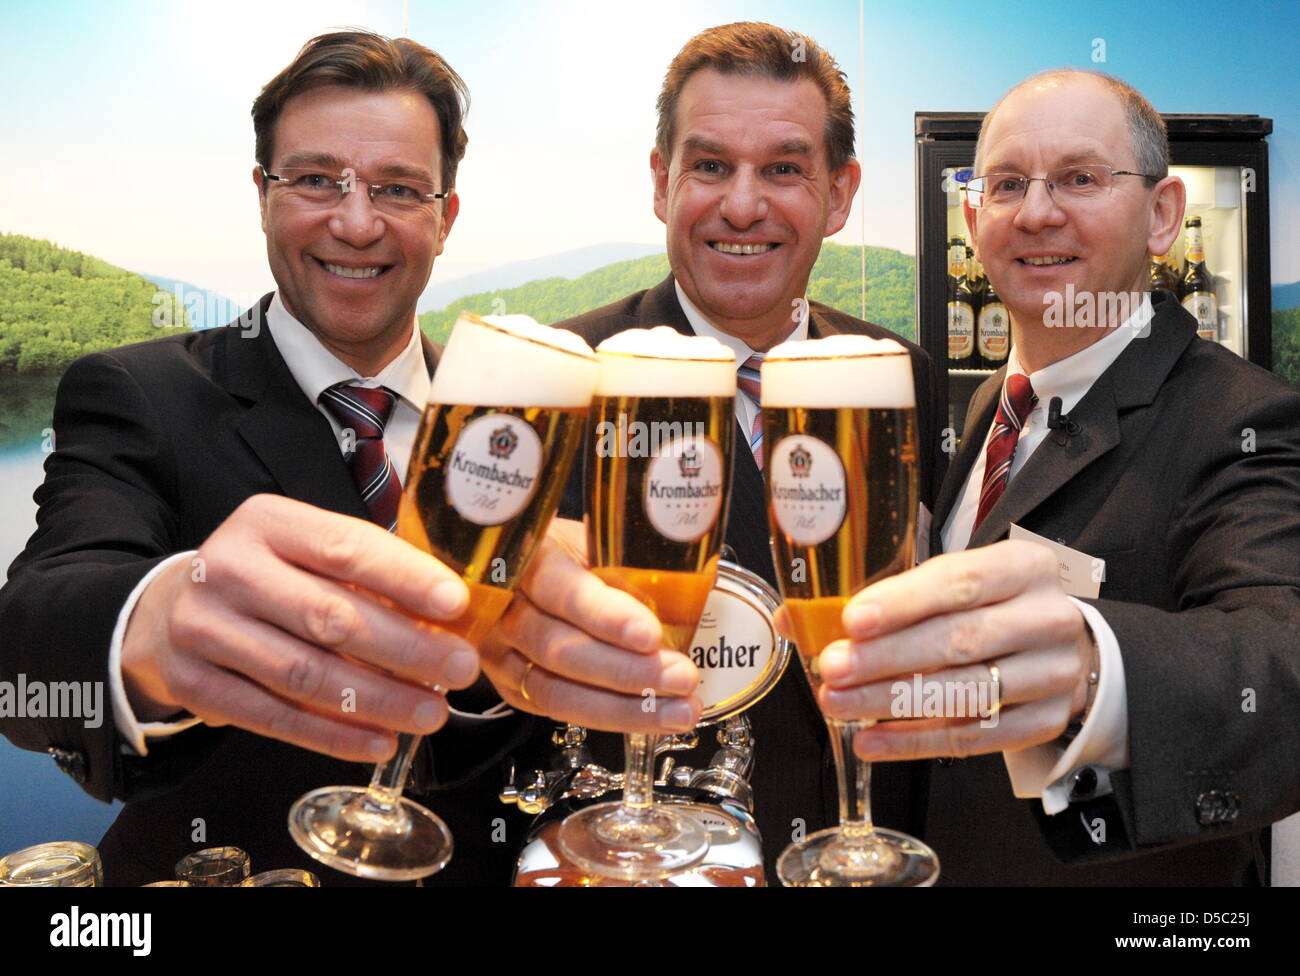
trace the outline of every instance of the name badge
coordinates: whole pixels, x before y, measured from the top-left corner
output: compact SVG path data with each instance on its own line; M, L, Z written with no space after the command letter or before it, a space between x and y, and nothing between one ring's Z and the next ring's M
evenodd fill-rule
M1035 542L1052 550L1057 559L1062 587L1067 595L1078 598L1095 598L1099 596L1100 584L1105 580L1105 561L1046 538L1012 523L1009 532L1009 539Z

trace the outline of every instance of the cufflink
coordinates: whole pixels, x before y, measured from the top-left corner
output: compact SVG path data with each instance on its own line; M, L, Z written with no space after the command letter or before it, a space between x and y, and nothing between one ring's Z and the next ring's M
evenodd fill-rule
M1084 766L1074 772L1070 792L1070 802L1079 802L1091 799L1096 795L1099 784L1099 779L1095 770L1089 766Z
M1201 792L1196 801L1196 810L1198 821L1202 826L1209 826L1230 823L1236 820L1240 811L1240 796L1233 791L1212 789Z

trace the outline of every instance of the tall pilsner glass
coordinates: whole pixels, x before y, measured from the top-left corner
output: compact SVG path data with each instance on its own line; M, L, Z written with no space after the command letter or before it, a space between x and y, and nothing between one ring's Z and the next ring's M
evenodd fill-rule
M666 645L686 654L716 577L730 492L736 377L735 354L714 339L684 336L665 326L651 330L628 330L605 341L596 349L601 368L590 416L586 461L588 553L592 571L609 584L629 592L656 613L662 625ZM592 874L633 881L657 879L701 861L708 850L707 830L694 817L653 801L655 736L631 733L625 737L626 767L622 801L597 805L572 815L562 825L558 840L567 856Z
M914 391L909 354L896 342L848 335L779 345L769 352L762 367L765 474L777 575L800 655L815 695L821 687L816 658L826 645L845 636L840 615L851 596L869 584L912 567L917 507L917 453ZM786 848L778 862L778 875L787 886L925 886L938 877L938 859L929 848L905 834L873 827L870 812L870 767L853 755L853 737L870 722L827 719L836 763L841 826L820 831Z
M541 326L526 316L479 317L462 312L439 363L416 438L399 509L397 534L455 570L470 587L470 605L458 619L436 623L477 647L507 608L513 591L556 510L578 448L597 373L597 361L589 346L573 333ZM395 758L377 766L369 787L327 787L305 794L290 811L290 831L300 846L317 860L355 876L407 881L440 871L452 854L452 839L443 821L420 805L402 797L412 759L422 736L402 733Z

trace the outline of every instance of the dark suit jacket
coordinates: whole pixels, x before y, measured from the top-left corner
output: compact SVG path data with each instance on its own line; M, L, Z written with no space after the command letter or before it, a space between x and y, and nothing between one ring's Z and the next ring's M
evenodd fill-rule
M244 321L88 356L70 366L58 389L54 420L58 450L47 459L45 483L37 490L38 530L11 568L9 582L0 593L0 677L106 682L109 640L120 609L139 579L168 554L196 548L249 496L266 491L360 518L368 516L328 422L301 391L279 354L264 321L269 295ZM315 786L368 783L370 767L344 763L238 729L197 727L151 747L147 759L125 756L111 714L98 729L86 729L78 719L4 719L0 731L23 749L57 749L60 765L97 799L124 798L127 805L100 845L108 884L135 884L170 877L172 864L202 845L233 844L248 849L255 870L294 866L316 869L326 884L354 883L302 855L287 834L287 812L295 797ZM511 719L470 730L453 723L428 740L422 773L447 791L431 802L452 826L460 853L434 882L507 882L511 866L506 845L490 843L492 820L504 812L493 796L501 781L480 782L525 724ZM441 350L426 341L426 359L432 371Z
M1114 794L1046 818L1038 800L1014 800L1000 754L932 767L927 839L939 853L947 881L955 883L1166 884L1258 882L1262 860L1257 830L1300 807L1300 396L1296 389L1220 347L1197 339L1194 320L1171 297L1160 294L1150 337L1136 337L1070 414L1079 432L1048 435L970 540L973 547L1004 539L1012 522L1106 561L1098 607L1119 639L1127 686L1131 769L1114 775ZM936 502L932 551L992 422L1005 368L980 387L971 401L964 441ZM1106 826L1105 843L1094 843L1088 830L1100 818Z
M823 720L797 662L793 662L771 693L749 711L756 740L756 761L753 779L757 820L762 834L769 878L775 883L774 862L800 824L808 833L839 822L834 768ZM777 584L773 568L762 475L748 450L736 451L733 488L725 540L740 564L762 576L774 589ZM609 336L630 329L668 325L685 334L693 334L670 277L651 290L633 294L615 303L558 324L583 336L594 347ZM939 413L932 361L922 348L904 341L912 358L918 405L918 436L922 446L921 499L932 508L932 487L935 482ZM901 766L878 766L875 772L875 817L880 823L909 827L906 818L913 808L906 795L909 782ZM837 333L856 333L878 338L899 338L887 330L816 303L811 303L810 337L818 338ZM583 510L581 483L574 477L561 507L561 516L581 519ZM737 445L748 445L748 434L737 425Z

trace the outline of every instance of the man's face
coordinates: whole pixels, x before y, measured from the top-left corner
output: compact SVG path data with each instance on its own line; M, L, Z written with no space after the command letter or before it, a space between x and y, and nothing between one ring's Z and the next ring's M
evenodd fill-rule
M855 160L833 173L828 169L824 136L827 110L824 96L810 80L787 82L704 69L693 74L682 88L677 107L671 161L652 153L656 215L667 224L667 250L674 275L693 303L720 329L763 346L773 335L778 342L792 327L793 300L802 298L823 238L844 226L860 174Z
M1021 204L966 211L977 257L1018 325L1038 325L1050 304L1064 300L1067 286L1073 284L1076 295L1145 291L1148 254L1163 241L1169 221L1157 205L1157 195L1140 176L1117 176L1110 195L1080 203L1052 197L1043 182L1033 182ZM1057 168L1075 163L1103 164L1133 173L1138 170L1122 103L1099 80L1084 77L1051 78L1011 94L998 109L987 132L980 175L1003 172L1038 178Z
M409 215L394 216L374 208L364 185L403 177L423 180L441 189L439 123L431 105L419 92L368 92L326 85L288 100L275 126L271 174L287 168L313 167L338 172L350 167L356 173L356 188L330 207L305 205L287 186L273 182L264 187L261 172L255 171L270 266L285 307L340 358L356 368L383 366L409 334L415 306L458 211L458 200L433 201Z

